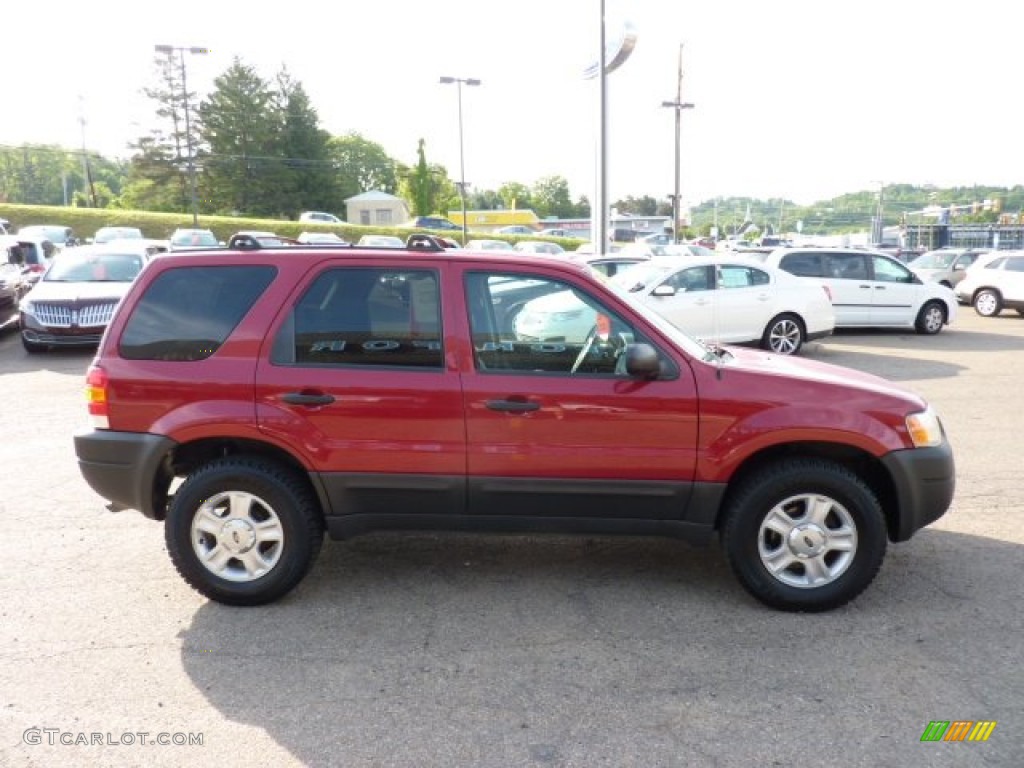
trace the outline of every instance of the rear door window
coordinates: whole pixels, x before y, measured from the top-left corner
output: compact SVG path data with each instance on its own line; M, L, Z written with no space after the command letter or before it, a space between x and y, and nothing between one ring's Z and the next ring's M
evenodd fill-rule
M157 276L140 299L126 325L119 344L119 352L123 358L141 360L192 361L206 359L216 352L272 281L277 271L273 266L240 265L236 266L183 267L170 269Z
M784 256L780 261L780 267L794 275L810 277L820 277L824 276L821 255L817 253L792 253Z

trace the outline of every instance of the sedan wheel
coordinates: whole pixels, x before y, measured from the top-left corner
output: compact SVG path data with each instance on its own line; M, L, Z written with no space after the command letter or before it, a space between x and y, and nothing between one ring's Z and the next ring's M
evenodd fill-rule
M973 304L976 311L979 315L986 317L990 317L998 315L1002 309L1002 301L1000 295L995 291L991 289L984 289L975 296Z
M792 315L779 315L771 321L765 330L761 344L763 348L778 354L787 355L796 354L801 348L803 341L803 328L799 319Z
M722 541L729 563L745 589L763 603L782 610L815 612L833 609L853 599L870 584L880 567L887 545L886 520L878 499L862 479L841 464L808 458L785 460L767 465L747 478L729 498L721 531Z

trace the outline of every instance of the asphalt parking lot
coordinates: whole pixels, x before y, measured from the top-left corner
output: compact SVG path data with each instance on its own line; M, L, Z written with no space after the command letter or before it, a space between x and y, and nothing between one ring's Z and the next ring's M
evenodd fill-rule
M11 330L0 335L0 467L0 597L0 765L5 766L476 766L1019 766L1024 764L1024 448L1024 319L1013 313L985 320L966 307L954 326L931 338L896 332L844 333L808 346L806 356L884 375L926 396L942 416L958 457L958 486L952 511L906 544L892 545L877 580L854 604L824 615L791 615L767 610L743 593L716 546L700 550L674 541L588 537L379 535L326 544L313 571L293 594L269 607L237 609L202 600L175 574L164 549L161 526L131 512L110 514L79 476L70 434L86 421L81 379L92 353L67 351L29 357ZM933 721L997 721L986 743L921 742L923 731Z

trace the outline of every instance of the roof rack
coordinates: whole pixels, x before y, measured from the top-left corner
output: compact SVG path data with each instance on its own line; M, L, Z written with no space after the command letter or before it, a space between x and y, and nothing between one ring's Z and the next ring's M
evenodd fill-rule
M230 237L227 244L227 249L242 250L288 249L298 247L305 249L351 249L357 247L350 243L309 243L266 246L261 244L257 237L247 234L237 234ZM405 242L405 249L435 252L442 252L450 248L459 247L454 241L434 235L417 233L410 235Z

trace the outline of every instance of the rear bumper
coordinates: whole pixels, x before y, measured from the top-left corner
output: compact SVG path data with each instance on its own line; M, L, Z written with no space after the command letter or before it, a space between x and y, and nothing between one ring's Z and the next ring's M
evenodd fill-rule
M881 459L893 480L897 494L898 514L890 532L890 538L897 542L908 540L915 532L935 521L947 511L952 501L955 488L955 467L951 445L947 443L937 447L912 449L891 452Z
M104 430L80 431L73 436L81 474L93 490L118 508L139 510L147 517L159 520L165 516L164 504L157 500L155 494L155 479L165 458L170 454L175 442L167 437L146 433L120 432Z

